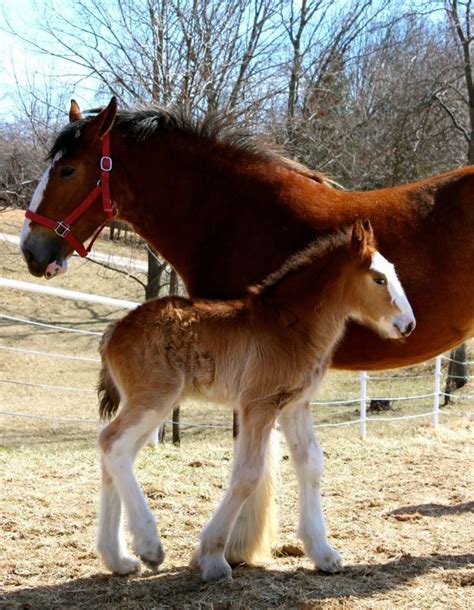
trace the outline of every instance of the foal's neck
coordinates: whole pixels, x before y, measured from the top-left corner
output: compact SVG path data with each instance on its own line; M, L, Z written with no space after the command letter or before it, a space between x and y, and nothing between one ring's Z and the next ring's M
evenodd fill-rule
M260 313L260 319L268 319L270 324L279 324L283 340L301 342L306 352L311 351L314 359L332 351L341 337L350 312L346 291L348 255L347 247L344 243L334 249L330 249L320 258L293 270L291 268L285 273L284 268L271 276L260 286L252 291Z

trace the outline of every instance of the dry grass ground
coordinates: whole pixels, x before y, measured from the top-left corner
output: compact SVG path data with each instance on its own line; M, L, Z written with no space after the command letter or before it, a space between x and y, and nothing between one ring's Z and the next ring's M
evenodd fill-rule
M157 519L168 556L157 574L145 569L141 575L123 578L106 575L95 552L98 481L95 423L24 419L0 415L0 608L261 608L436 608L463 609L474 608L473 441L471 420L472 402L458 400L435 433L428 419L370 425L367 441L359 441L357 427L320 429L319 436L327 458L323 490L330 540L343 554L346 567L341 575L327 576L313 569L306 557L280 556L263 568L236 567L233 582L206 585L186 566L200 531L224 491L232 452L230 433L226 428L185 428L181 449L168 445L143 450L137 465L138 475ZM2 290L0 294L0 314L26 317L100 332L108 321L121 314L118 310ZM0 382L0 410L39 416L50 416L95 419L97 407L94 392L64 392ZM92 389L98 365L0 351L0 379ZM96 357L97 338L29 327L0 319L0 345ZM141 299L140 287L87 262L75 260L67 276L55 279L55 285L130 299ZM278 499L281 527L278 546L297 544L294 534L297 518L297 492L284 446ZM230 412L210 404L188 404L183 407L182 420L230 425ZM328 376L320 397L341 399L358 392L355 374L332 373ZM370 390L374 394L431 392L431 378L401 381L384 381ZM39 281L28 276L14 247L0 243L1 263L0 276ZM326 407L314 411L317 424L356 419L355 406L342 408ZM396 405L396 415L430 410L430 404L409 402ZM0 214L0 231L17 232L19 215ZM432 365L413 368L403 374L430 373ZM113 246L125 256L128 247ZM109 247L104 240L96 249Z

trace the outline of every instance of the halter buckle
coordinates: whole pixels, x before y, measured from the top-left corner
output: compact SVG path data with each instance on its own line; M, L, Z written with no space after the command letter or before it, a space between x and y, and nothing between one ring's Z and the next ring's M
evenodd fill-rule
M102 171L109 172L112 170L112 158L109 156L102 156L100 160L100 168Z
M70 227L62 221L58 221L58 222L54 230L57 235L61 237L65 237L70 231Z

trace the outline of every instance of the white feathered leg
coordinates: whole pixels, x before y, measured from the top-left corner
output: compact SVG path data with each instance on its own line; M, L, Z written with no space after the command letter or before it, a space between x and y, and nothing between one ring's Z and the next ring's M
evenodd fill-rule
M323 453L315 437L309 404L294 405L284 408L279 417L280 423L291 453L296 471L299 487L300 513L299 536L302 540L307 554L321 570L328 572L337 572L341 570L342 562L340 554L330 546L327 540L326 528L321 503L320 484L323 471Z

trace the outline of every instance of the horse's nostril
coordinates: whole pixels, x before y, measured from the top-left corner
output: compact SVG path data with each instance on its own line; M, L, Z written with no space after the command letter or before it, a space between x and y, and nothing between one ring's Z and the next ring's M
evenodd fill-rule
M411 322L407 325L405 333L407 334L411 333L414 327L414 323L412 322Z

